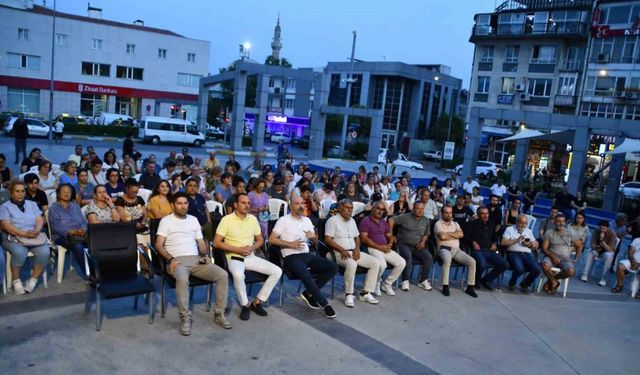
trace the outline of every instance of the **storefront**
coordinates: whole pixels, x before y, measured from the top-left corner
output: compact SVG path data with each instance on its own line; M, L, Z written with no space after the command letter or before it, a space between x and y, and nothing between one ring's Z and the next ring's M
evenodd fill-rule
M265 121L265 130L269 135L278 132L288 135L292 138L301 138L305 133L305 129L309 127L309 118L305 117L288 116L278 113L267 113ZM255 114L245 114L245 134L253 134L255 119Z

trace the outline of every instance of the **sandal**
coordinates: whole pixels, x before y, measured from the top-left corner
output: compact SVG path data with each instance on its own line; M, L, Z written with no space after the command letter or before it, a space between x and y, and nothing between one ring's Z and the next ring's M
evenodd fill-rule
M548 292L550 294L555 294L560 285L559 281L555 286L551 286L550 284Z
M548 293L549 291L549 281L548 281L544 283L543 286L543 290Z
M623 286L620 286L616 285L615 287L611 289L611 292L614 293L621 293L623 289Z

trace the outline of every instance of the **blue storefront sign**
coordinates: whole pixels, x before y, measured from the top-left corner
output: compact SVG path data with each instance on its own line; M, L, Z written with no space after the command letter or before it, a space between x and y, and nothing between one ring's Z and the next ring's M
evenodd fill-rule
M502 94L504 95L498 95L497 99L497 103L500 104L510 105L513 103L513 99L514 95L506 95Z

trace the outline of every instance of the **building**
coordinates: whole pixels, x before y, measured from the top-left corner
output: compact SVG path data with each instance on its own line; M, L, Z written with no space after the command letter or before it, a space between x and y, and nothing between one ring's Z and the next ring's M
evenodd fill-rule
M131 24L102 19L100 10L93 9L89 16L55 12L55 36L52 35L54 15L53 9L32 4L33 0L0 0L1 39L10 43L0 43L0 88L0 110L31 112L49 116L49 92L51 75L52 41L54 36L54 93L53 114L66 113L94 116L102 112L126 114L136 118L146 115L181 116L195 120L197 116L198 86L199 79L208 74L210 43L185 37L169 30L146 26L140 19Z

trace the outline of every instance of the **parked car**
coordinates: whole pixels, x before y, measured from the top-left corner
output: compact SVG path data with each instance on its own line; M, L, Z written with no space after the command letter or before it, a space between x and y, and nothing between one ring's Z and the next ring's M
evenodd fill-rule
M635 199L640 198L640 182L628 182L619 186L619 190L621 194L623 194L625 198L630 198Z
M291 139L290 136L281 132L275 132L271 134L270 138L271 142L277 143L281 141L283 141L285 143L291 143Z
M423 153L424 158L427 160L439 161L442 160L442 152L440 151L428 151Z
M29 131L29 136L43 137L47 137L49 132L49 126L42 121L34 118L25 117ZM18 117L13 117L9 119L4 129L7 135L13 136L13 126Z
M205 135L198 131L198 127L190 122L182 119L158 117L154 116L147 116L142 118L139 128L138 135L143 141L156 145L162 142L167 143L181 143L190 144L199 147L205 144Z
M215 127L208 124L207 123L206 134L206 138L211 139L213 139L224 140L225 136L225 132Z
M488 178L496 176L499 170L501 170L501 165L497 163L493 162L485 161L478 161L476 168L476 175L483 177ZM461 164L455 167L455 172L460 175L462 173L463 165Z
M399 152L398 157L393 163L394 166L399 167L417 170L423 170L424 168L421 163L414 162L410 160L403 154ZM379 153L378 160L378 164L386 164L386 158L387 148L381 148Z
M102 112L97 118L95 122L96 125L105 125L126 126L134 126L134 120L131 116L121 114L113 113Z
M56 121L61 121L65 126L68 125L86 125L86 122L84 118L85 117L72 115L66 113L62 113L54 119L54 125Z
M292 142L292 144L301 148L305 149L309 149L310 137L309 135L306 135L301 138L295 138Z

